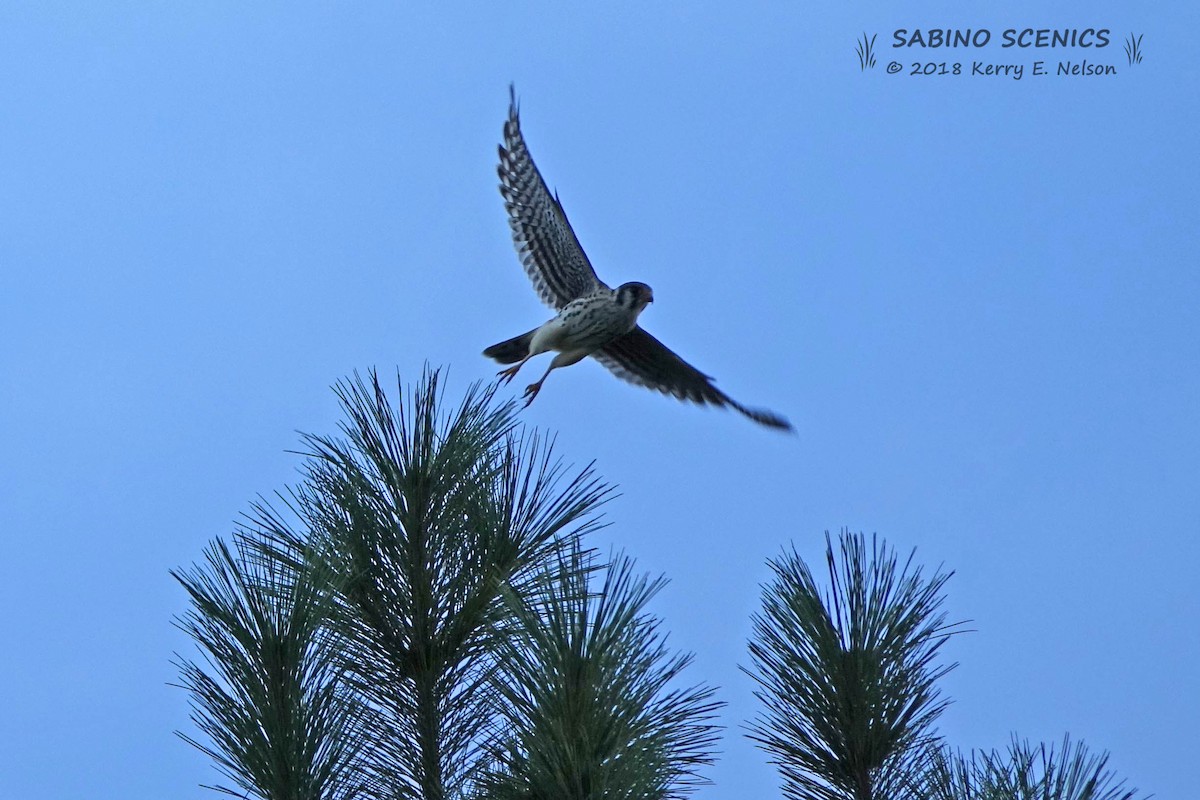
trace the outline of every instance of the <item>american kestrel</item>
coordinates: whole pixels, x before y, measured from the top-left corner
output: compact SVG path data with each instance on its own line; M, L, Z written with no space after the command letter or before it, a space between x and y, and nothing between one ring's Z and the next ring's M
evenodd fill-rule
M484 355L511 366L498 373L508 383L531 357L553 350L557 352L544 375L525 390L526 406L533 401L552 369L571 365L590 355L621 379L703 405L730 406L760 424L791 431L788 420L772 412L744 407L715 387L711 378L690 365L637 324L639 315L654 298L650 287L640 282L625 283L613 290L599 279L573 231L556 194L551 193L533 161L521 133L515 90L510 90L510 107L499 152L498 175L516 249L526 272L540 298L559 313L535 329L487 348Z

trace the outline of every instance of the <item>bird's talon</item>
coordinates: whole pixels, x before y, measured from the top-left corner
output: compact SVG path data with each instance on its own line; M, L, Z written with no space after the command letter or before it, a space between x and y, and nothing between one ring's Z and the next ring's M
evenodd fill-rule
M529 406L540 391L541 385L539 382L528 386L523 394L527 399L525 403L525 407Z

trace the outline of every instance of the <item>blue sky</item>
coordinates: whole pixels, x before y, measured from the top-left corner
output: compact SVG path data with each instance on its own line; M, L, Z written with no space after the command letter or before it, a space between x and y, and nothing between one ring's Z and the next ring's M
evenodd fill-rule
M571 10L559 4L158 4L5 3L0 14L0 514L7 556L0 565L1 797L203 798L217 774L171 732L190 725L169 658L189 645L169 622L186 604L168 569L188 565L259 496L296 480L298 431L331 433L340 417L330 385L357 368L416 378L425 363L448 366L452 394L495 373L481 348L547 319L513 255L494 170L509 81L519 90L526 140L604 280L649 282L657 297L642 323L739 400L788 414L799 434L781 437L732 414L699 409L620 383L591 361L554 374L524 419L557 435L560 455L620 485L597 545L620 547L673 582L655 603L676 647L697 653L691 678L720 685L728 730L705 798L776 797L777 776L738 729L757 709L739 669L767 560L789 543L818 564L826 529L875 531L928 566L952 569L947 609L977 630L952 641L943 734L962 749L1003 746L1011 734L1056 742L1065 731L1111 753L1113 769L1161 798L1185 797L1195 784L1200 541L1200 189L1196 147L1200 11L1180 1L1138 11L1123 3L1012 4L1002 14L964 11L959 3L830 5L622 4ZM891 30L945 27L1109 27L1114 42L1103 51L892 51ZM1087 57L1119 68L1106 78L908 76L911 62L1028 62ZM878 33L876 69L860 72L853 44L862 31ZM1130 69L1120 43L1129 32L1143 33L1144 62Z

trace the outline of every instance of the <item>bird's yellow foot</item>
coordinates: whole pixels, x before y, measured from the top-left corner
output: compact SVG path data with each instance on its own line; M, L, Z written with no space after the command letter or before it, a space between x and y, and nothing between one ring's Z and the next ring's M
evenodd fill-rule
M519 363L511 367L502 370L497 373L497 377L502 379L501 384L505 385L513 380L523 363Z
M525 407L528 407L533 401L541 389L542 384L539 380L539 382L529 385L523 394L527 399L525 403Z

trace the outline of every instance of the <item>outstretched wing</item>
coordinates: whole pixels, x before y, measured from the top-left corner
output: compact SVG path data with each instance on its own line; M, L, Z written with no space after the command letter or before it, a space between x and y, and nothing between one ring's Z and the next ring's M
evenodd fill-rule
M543 302L557 310L579 297L607 287L598 278L571 227L556 195L551 193L530 156L521 132L515 90L510 87L511 96L509 114L503 130L504 144L500 146L498 174L515 246L523 266Z
M591 354L620 379L703 405L729 406L762 425L789 431L794 429L786 419L770 411L748 408L735 401L714 386L711 378L689 364L639 326Z

